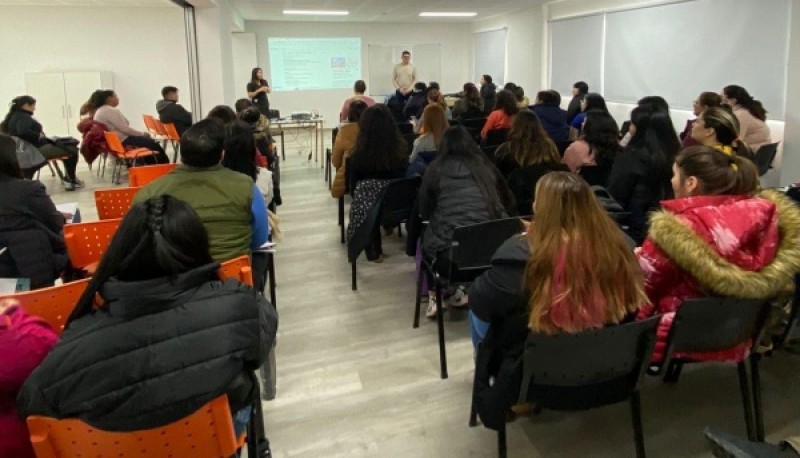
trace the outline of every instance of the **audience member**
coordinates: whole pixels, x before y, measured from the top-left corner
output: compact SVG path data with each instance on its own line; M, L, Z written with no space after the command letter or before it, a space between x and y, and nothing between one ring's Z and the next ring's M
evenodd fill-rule
M480 94L483 101L483 106L484 114L487 115L491 113L495 108L497 100L497 86L493 83L491 75L486 74L482 75L479 83L480 85Z
M251 127L245 121L237 120L225 126L226 135L223 148L224 152L222 164L225 168L244 174L251 178L258 188L267 204L272 201L272 192L273 188L272 173L264 167L259 167L256 162L257 150Z
M374 99L365 95L366 89L366 83L362 80L357 80L354 84L354 95L344 101L340 114L340 122L347 122L349 118L349 108L352 102L359 100L365 103L369 107L373 106L376 103Z
M769 128L766 124L766 111L761 102L753 98L744 87L734 85L730 85L725 87L720 95L722 103L730 106L738 120L740 128L739 133L740 141L746 145L751 151L755 152L762 146L772 142Z
M223 124L227 124L236 120L237 118L236 112L227 105L217 105L210 110L206 118L207 119L211 118L215 118L222 122Z
M473 83L465 83L463 87L462 97L456 102L452 110L452 117L457 120L468 119L476 119L484 117L483 106L483 101L477 88Z
M637 101L637 107L644 107L651 111L661 111L666 113L669 118L670 114L668 104L664 98L660 96L645 96ZM620 144L623 148L627 146L631 139L634 133L629 130L631 123L630 119L622 123L620 130L621 137Z
M0 193L3 197L0 201L0 278L29 278L31 290L52 286L66 266L68 261L63 235L64 216L56 208L40 182L23 179L16 155L16 144L11 137L0 135Z
M581 130L583 122L586 117L586 113L591 110L598 110L609 113L603 96L597 93L589 93L585 95L580 104L581 112L576 115L571 122L570 125L573 129L573 136L576 136Z
M0 132L17 137L28 142L37 148L46 159L50 160L58 158L63 158L66 176L63 183L68 192L84 186L83 182L78 179L76 173L78 161L78 152L77 144L58 142L49 138L44 134L42 125L33 117L36 107L36 101L32 96L24 95L13 99L8 113L0 124Z
M427 87L424 82L416 82L413 87L413 92L410 92L408 96L408 100L404 108L403 113L406 119L418 116L418 114L424 107L427 103Z
M166 86L161 90L162 100L157 101L156 108L161 122L174 124L179 136L192 125L192 117L191 112L187 111L183 106L178 103L179 97L179 92L177 88L172 86Z
M510 129L512 124L513 118L519 111L516 99L513 93L502 89L497 95L497 99L495 107L488 117L481 132L481 139L486 141L489 131L500 129Z
M425 107L421 120L423 133L414 141L411 157L409 158L410 164L406 174L408 176L423 175L427 167L437 156L437 154L443 134L449 127L445 112L441 105L437 103L432 103Z
M566 111L560 108L561 98L559 93L554 90L546 90L538 92L535 103L529 109L537 115L545 131L554 142L565 142L569 140L569 126L567 122L567 115Z
M589 183L595 185L605 186L614 160L621 149L618 140L619 136L616 121L607 113L600 110L592 110L587 113L585 122L579 139L571 144L565 151L562 162L567 165L572 172L579 173L584 166L598 166L606 171L605 181L601 175L599 182Z
M45 321L37 317L28 315L16 300L12 299L0 300L0 404L2 408L0 415L0 456L11 458L35 458L35 453L31 445L29 432L25 420L18 415L16 399L20 389L34 368L40 364L58 340L57 336Z
M800 212L794 203L782 194L774 191L759 191L757 171L752 163L729 150L723 152L706 146L688 147L680 152L673 166L672 185L676 199L662 202L663 210L651 215L649 233L638 255L645 278L645 289L651 303L639 312L640 319L663 313L653 360L662 360L674 314L685 300L709 295L739 298L769 299L794 289L794 276L800 269ZM747 354L752 343L748 342L731 349L697 355L674 354L675 358L698 358L704 360L739 360Z
M92 105L95 109L94 120L105 125L110 132L116 133L124 146L131 147L139 147L146 148L157 153L157 161L160 163L169 163L168 157L161 146L157 142L152 139L148 133L139 131L130 127L130 123L117 107L120 101L118 95L112 90L101 90L95 92L92 96Z
M208 233L211 255L215 261L221 262L243 255L248 255L267 241L269 233L267 210L261 191L248 176L227 169L221 165L225 135L225 126L217 119L209 118L196 123L185 132L180 141L182 165L171 172L150 183L137 193L134 202L138 203L162 195L169 195L188 203L198 215Z
M430 222L425 230L422 245L423 255L437 271L444 272L449 264L449 253L453 232L456 227L479 223L506 217L515 213L513 199L501 174L480 149L466 130L461 125L447 129L443 135L438 158L429 165L424 176L418 198L420 217ZM426 313L429 318L436 317L436 296L434 291L428 291L429 302ZM451 306L464 306L465 302L451 301ZM433 279L429 278L428 286L433 286Z
M525 340L529 332L546 334L573 333L618 324L633 319L634 313L648 301L642 286L642 274L632 251L633 245L603 209L586 183L578 177L568 172L551 172L538 181L533 211L536 216L535 224L530 224L526 235L512 237L501 246L492 258L492 268L478 277L469 290L470 318L474 345L481 342L476 361L477 409L483 423L490 427L503 423L510 407L516 403L522 374L521 358Z
M271 93L271 89L263 74L263 70L260 68L253 68L251 72L251 79L246 87L247 95L263 115L269 117L269 112L270 106L269 99L267 94Z
M588 84L582 81L574 83L572 90L572 98L569 103L567 113L567 123L571 124L575 117L582 111L581 104L585 96L588 94L589 88Z
M693 113L697 118L704 111L709 108L719 107L722 103L719 94L712 92L703 92L693 101ZM679 136L683 147L696 146L700 144L692 138L691 133L696 119L687 120L686 126L683 131Z
M530 104L529 98L525 95L524 90L521 86L517 86L515 90L513 91L517 100L518 106L521 110L527 109Z
M655 110L648 105L636 107L631 113L631 124L629 130L631 140L613 163L607 186L609 193L624 209L631 214L629 222L629 234L639 245L647 234L647 213L660 207L658 202L673 197L670 183L672 162L681 147L670 118L668 112L663 110Z
M405 49L401 54L401 62L394 66L392 79L394 87L405 97L409 96L417 81L417 76L415 68L410 62L411 58L411 53Z
M209 251L209 239L201 221L189 205L175 198L163 195L144 200L132 207L122 221L87 288L69 317L61 339L23 385L18 398L20 416L41 415L57 418L77 417L95 427L110 431L130 431L160 427L185 417L216 397L227 394L237 435L243 432L251 414L256 379L253 372L261 366L274 341L277 327L277 313L268 301L249 287L232 278L221 283L217 271L220 265L213 261Z
M352 239L354 233L367 219L368 212L379 200L391 180L404 177L408 164L408 152L406 143L394 122L392 114L386 106L377 104L365 110L359 123L359 131L355 146L351 155L347 172L351 193L353 200L350 207L350 216L347 231L347 240ZM368 261L383 262L380 232L376 230L372 237L372 244L365 250Z
M359 122L364 112L368 107L364 101L360 100L355 100L350 104L348 112L348 122L340 125L333 147L331 162L336 171L335 177L331 189L331 193L334 198L339 198L346 194L347 187L346 181L345 183L347 158L349 158L356 143L359 133Z
M713 147L725 153L734 152L738 155L752 160L754 156L752 152L740 139L739 131L740 127L737 119L728 107L718 107L716 108L710 108L698 115L692 127L691 135L693 139L702 145Z
M422 125L422 119L424 110L428 105L433 104L438 104L442 109L448 121L452 119L452 115L449 108L446 103L439 88L435 88L429 87L426 93L426 103L419 110L416 115L420 122L419 121L418 125Z
M82 140L80 146L80 152L87 163L91 166L96 159L107 153L107 146L105 136L105 132L109 131L105 125L94 120L94 115L96 110L92 102L102 90L97 90L92 94L87 102L82 105L79 111L81 119L77 126L78 131L82 134Z

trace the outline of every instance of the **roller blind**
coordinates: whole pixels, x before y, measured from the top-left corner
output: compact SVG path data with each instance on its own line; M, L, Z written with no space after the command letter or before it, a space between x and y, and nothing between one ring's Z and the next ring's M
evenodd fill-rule
M502 29L480 32L473 34L474 50L474 68L473 81L477 83L483 73L491 76L495 84L500 88L505 82L506 54L507 27Z

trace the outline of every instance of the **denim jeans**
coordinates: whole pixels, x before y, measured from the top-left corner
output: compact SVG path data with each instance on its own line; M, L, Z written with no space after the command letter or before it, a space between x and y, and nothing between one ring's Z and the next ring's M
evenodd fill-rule
M252 415L252 406L248 404L248 406L240 410L234 414L233 419L233 424L235 435L238 439L246 430L248 424Z
M471 335L473 346L477 350L478 346L486 336L490 323L484 321L477 318L470 310L469 314L469 318L471 330Z

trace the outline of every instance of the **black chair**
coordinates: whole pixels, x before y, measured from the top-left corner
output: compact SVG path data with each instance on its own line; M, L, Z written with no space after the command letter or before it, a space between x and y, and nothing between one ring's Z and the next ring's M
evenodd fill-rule
M644 321L634 322L571 334L528 334L523 355L522 382L520 386L518 403L534 403L537 410L580 411L630 400L631 412L637 458L645 457L639 390L656 341L656 330L661 316L657 316ZM501 422L497 432L499 457L505 458L507 452L505 423ZM473 402L470 418L470 426L476 426L476 408Z
M506 128L502 129L492 129L487 132L487 136L482 145L489 146L498 146L506 142L510 129Z
M499 145L494 145L490 146L480 146L481 150L492 163L496 163L496 151L499 147Z
M324 178L328 185L329 190L333 189L332 188L332 181L331 177L332 171L332 162L331 164L332 156L332 152L331 148L326 148L325 159L325 163Z
M446 271L442 272L436 270L429 260L423 258L417 280L415 310L413 328L419 327L419 319L421 308L421 289L425 273L429 272L433 276L436 296L437 320L440 358L440 370L442 379L448 378L444 332L442 297L442 292L445 287L454 284L470 283L482 273L491 267L491 259L497 249L508 239L522 230L522 224L518 218L506 218L465 226L455 227L448 257L449 262Z
M404 135L414 134L413 126L414 125L409 122L404 122L400 123L396 123L396 125L401 134Z
M460 119L459 121L467 130L475 141L480 144L481 139L480 134L485 124L487 117L481 117L479 118L472 118Z
M748 378L746 359L737 362L739 380L743 403L748 439L755 441L764 441L763 414L761 401L760 377L758 368L759 356L753 351L759 343L765 319L769 310L770 302L763 300L709 297L685 301L680 307L673 321L661 369L664 373L664 382L677 382L684 363L703 362L696 360L688 360L673 358L675 353L711 352L728 349L752 339L753 345L749 359L753 386L751 391Z
M758 169L759 176L765 175L772 167L771 165L777 153L778 142L775 143L767 144L760 147L755 154L755 163Z
M579 175L591 186L600 186L604 187L607 185L611 170L611 163L603 165L582 165L579 171Z
M404 139L406 142L407 152L407 156L408 154L409 158L413 150L414 142L418 137L418 134L411 132L412 133L407 133L402 135Z
M344 182L345 184L345 190L343 195L337 199L338 201L338 223L340 227L340 240L341 244L345 244L345 230L346 230L344 217L345 213L345 205L344 196L350 193L350 179L348 175L347 171L349 167L349 158L345 158L344 162L345 172Z
M382 203L381 214L381 226L386 227L398 227L398 236L402 237L401 224L409 219L413 207L421 184L422 179L419 175L414 177L399 179L394 181L386 188Z
M774 338L774 347L777 348L781 347L786 344L789 339L791 338L794 331L797 327L800 313L800 273L795 276L795 293L792 302L790 313L787 319L787 323L786 327L781 335Z

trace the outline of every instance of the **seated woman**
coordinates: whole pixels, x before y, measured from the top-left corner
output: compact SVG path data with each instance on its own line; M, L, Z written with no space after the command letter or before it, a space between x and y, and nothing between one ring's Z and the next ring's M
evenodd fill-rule
M11 137L0 135L0 193L3 197L0 202L0 278L30 278L30 289L36 289L52 286L66 266L68 261L63 235L64 216L56 208L40 182L23 179L16 157L16 144Z
M521 359L525 340L529 332L550 334L561 333L576 333L632 320L636 311L648 300L643 290L642 274L632 250L633 245L600 205L589 187L580 177L568 172L551 172L538 181L534 206L535 220L530 224L527 234L513 237L504 243L493 256L491 269L478 277L469 290L473 344L481 343L476 362L477 406L482 422L490 427L504 421L506 412L514 404L521 379ZM494 376L494 383L490 386L489 378Z
M710 92L702 92L693 103L693 113L696 118L701 115L701 113L710 108L721 107L721 98L718 93ZM682 147L696 146L700 144L691 137L691 132L696 119L688 120L683 131L679 136L681 140Z
M558 157L558 152L555 145L545 132L536 114L528 110L523 110L515 116L508 137L508 141L499 146L495 153L495 164L506 180L512 173L522 167L539 162L532 162L542 157Z
M414 123L414 133L424 133L423 125L424 123L424 111L426 107L434 104L439 105L442 109L443 113L448 121L452 120L452 114L444 99L440 90L438 87L429 87L426 97L426 104L422 106L416 114L418 119L416 123ZM437 84L439 83L431 82L431 84Z
M649 233L637 256L645 276L645 289L652 305L644 306L637 317L641 320L657 314L664 314L657 333L658 339L652 361L662 361L672 320L683 301L708 295L768 299L793 289L794 274L800 270L800 209L781 193L766 190L760 192L757 171L752 163L728 150L724 152L705 146L684 148L678 155L673 166L672 185L676 199L662 202L662 210L651 216ZM723 361L742 358L751 348L748 343L725 351L692 355L698 359Z
M46 322L40 318L28 315L15 299L0 300L0 431L4 431L0 438L0 456L19 458L35 458L26 423L17 413L16 397L20 388L29 375L44 359L59 338Z
M349 224L347 230L347 240L350 241L358 228L366 222L369 211L378 201L391 180L404 177L408 164L408 153L406 143L396 125L392 114L385 105L377 104L365 110L359 123L359 131L355 146L352 151L347 172L353 201L350 207ZM365 250L368 261L382 262L383 258L380 233L376 231L372 236L372 244Z
M161 146L150 137L149 133L139 131L130 127L130 123L117 107L120 100L116 93L112 90L102 90L94 92L91 102L94 109L94 120L105 125L109 131L117 134L124 146L135 148L146 148L157 153L157 162L162 163L169 163L169 159Z
M256 162L257 150L251 127L243 121L237 120L225 126L226 130L226 136L224 144L224 154L222 162L223 166L234 171L245 174L252 179L260 191L267 206L272 201L273 191L272 173L264 167L259 167Z
M354 84L353 90L355 94L344 101L340 113L340 122L348 122L349 118L349 111L352 103L356 101L361 101L368 107L372 106L376 103L374 99L365 95L366 91L366 83L362 80L357 80Z
M78 160L78 152L77 142L73 139L74 145L56 143L45 136L42 125L33 117L36 107L36 101L32 96L25 95L13 98L9 111L0 125L0 132L12 136L18 137L30 143L38 149L44 157L49 160L63 157L66 175L63 183L66 191L73 191L77 188L82 188L85 184L77 178L76 171Z
M227 124L236 120L237 118L236 112L227 105L217 105L210 110L206 118L215 118L219 120L224 124Z
M244 430L250 415L256 379L253 373L263 362L274 341L277 325L277 313L267 300L236 280L220 281L217 271L220 265L211 260L207 232L190 205L169 196L159 196L133 206L122 221L86 290L68 319L60 341L24 384L17 399L20 416L41 415L59 418L75 417L97 428L110 431L131 431L160 427L189 415L214 398L227 394L237 435Z
M545 131L554 142L565 142L569 140L569 126L567 123L567 112L560 108L561 98L560 94L554 90L545 90L538 93L536 99L535 104L530 107L530 110L537 115Z
M659 201L673 197L670 183L671 167L675 157L680 148L680 143L668 113L663 110L655 110L646 106L641 106L632 110L629 131L631 139L625 149L619 153L611 169L607 187L610 194L626 211L631 213L629 224L631 237L640 245L647 232L647 214L651 211L659 208Z
M437 271L445 271L449 263L449 252L455 227L485 222L506 217L515 213L513 198L500 173L480 149L466 130L461 125L447 129L443 136L437 160L430 164L424 176L418 197L419 213L422 219L430 221L424 233L422 244L423 255ZM436 297L434 291L429 291L429 302L426 314L429 318L436 317ZM433 286L433 281L429 278L428 285Z
M711 147L727 153L732 152L739 156L754 160L754 153L740 140L738 120L727 107L717 107L708 109L698 115L692 127L691 136L698 144Z
M744 87L734 85L729 85L724 88L721 94L721 102L731 107L739 123L739 133L740 141L755 153L762 146L772 142L770 130L766 123L766 111L761 102L753 98Z
M571 131L571 138L577 138L579 133L581 132L583 123L589 111L594 110L599 110L611 116L607 108L606 102L602 95L595 93L587 93L581 101L581 110L573 119L570 123Z
M479 90L483 103L484 115L489 115L491 111L495 109L497 101L497 87L491 76L487 74L483 74L481 77L479 82L480 86Z
M490 131L502 129L510 129L512 124L513 118L519 111L517 103L516 96L511 91L501 90L497 95L495 107L488 117L481 132L481 140L485 142Z
M425 107L422 118L422 129L423 133L414 141L412 153L409 159L410 164L405 176L420 176L424 175L427 166L436 158L442 136L449 126L445 113L440 104L436 103L432 103Z
M350 156L359 134L359 122L364 112L368 107L366 103L360 100L355 100L349 105L348 114L348 122L340 125L338 133L336 137L331 158L331 162L336 171L331 190L332 197L339 198L345 195L347 188L345 180L346 174L346 161Z
M256 164L270 173L272 181L271 187L270 200L266 200L267 205L274 209L275 206L282 204L280 181L281 171L281 162L269 132L269 121L256 106L245 107L238 115L238 118L249 126L257 148L256 159ZM246 98L241 100L249 102Z
M615 158L622 148L619 144L619 132L615 121L610 115L600 110L592 110L586 114L586 119L579 139L571 144L565 151L562 161L574 173L582 174L582 169L597 166L591 169L598 172L589 180L591 185L606 186L611 167Z
M471 83L465 83L463 87L462 97L456 102L452 110L452 117L457 120L474 119L484 118L483 105L483 100L475 84Z

